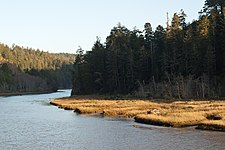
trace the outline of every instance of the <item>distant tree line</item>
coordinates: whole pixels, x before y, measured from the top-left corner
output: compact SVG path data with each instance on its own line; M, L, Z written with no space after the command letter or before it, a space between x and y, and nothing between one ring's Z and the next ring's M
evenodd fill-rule
M137 29L130 30L120 24L112 29L104 44L103 44L98 37L91 51L84 53L80 47L78 50L77 58L75 61L74 66L72 95L87 94L130 94L142 97L155 98L219 98L225 96L225 67L225 0L206 0L203 9L200 13L199 19L190 23L185 23L186 13L182 10L178 13L174 13L171 22L167 22L166 28L160 25L153 31L150 23L144 24L144 32Z
M73 63L75 59L75 55L73 54L59 53L61 54L55 54L41 51L30 48L25 48L14 44L10 47L4 44L0 44L0 93L5 92L18 92L37 91L56 90L60 88L72 88L72 77L71 73L73 68Z

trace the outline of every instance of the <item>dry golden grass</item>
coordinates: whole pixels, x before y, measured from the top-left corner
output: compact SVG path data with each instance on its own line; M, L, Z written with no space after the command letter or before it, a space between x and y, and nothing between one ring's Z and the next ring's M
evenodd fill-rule
M65 109L75 110L75 112L82 114L90 114L95 113L103 115L109 117L115 117L134 118L138 122L156 125L168 126L177 127L191 126L198 125L198 129L205 129L214 130L225 131L225 101L216 101L212 100L208 101L195 101L191 100L187 101L163 101L137 100L105 100L97 98L93 99L89 98L77 98L74 97L70 98L66 98L58 99L51 101L51 104L58 106Z
M51 102L51 104L58 106L61 108L71 110L75 110L80 113L83 114L97 113L104 114L104 116L108 116L110 117L115 116L119 116L132 118L136 116L138 114L145 114L150 109L159 107L159 104L148 101L138 100L101 100L81 99L74 99L70 98L66 99L65 98L63 99L58 99Z
M181 113L168 113L165 115L148 114L146 115L137 115L135 119L139 122L142 122L150 124L166 126L179 127L189 126L198 125L199 123L200 122L205 120L205 117L201 114L203 113L191 112L183 112Z

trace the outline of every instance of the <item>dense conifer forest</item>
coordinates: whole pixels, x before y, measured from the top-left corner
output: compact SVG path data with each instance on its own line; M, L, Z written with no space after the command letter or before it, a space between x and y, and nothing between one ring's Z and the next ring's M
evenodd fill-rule
M0 93L26 92L39 92L54 91L60 88L72 88L72 77L71 73L73 68L73 63L75 59L75 54L65 54L67 53L56 54L45 52L39 50L35 50L31 48L25 48L14 44L10 47L4 44L0 44Z
M73 83L72 95L87 94L126 94L140 97L153 98L220 98L225 96L225 15L225 0L206 0L203 9L199 13L199 19L187 24L186 19L187 16L183 10L178 13L174 13L173 17L167 21L167 25L165 28L160 25L153 31L151 23L145 23L143 31L135 28L131 30L120 24L113 28L107 38L105 43L101 43L101 41L98 37L92 49L92 50L85 53L80 47L77 52L77 57L74 64Z

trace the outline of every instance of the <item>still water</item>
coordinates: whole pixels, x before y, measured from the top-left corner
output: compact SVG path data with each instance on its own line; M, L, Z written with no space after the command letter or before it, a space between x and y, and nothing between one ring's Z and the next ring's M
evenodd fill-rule
M66 111L53 106L49 105L50 100L60 97L69 96L70 94L70 90L63 90L58 92L49 94L31 95L22 96L0 97L0 150L9 150L13 149L24 150L29 149L46 150L50 149L55 150L67 149L76 150L140 150L176 150L174 149L190 150L223 149L225 148L225 133L194 130L193 128L178 129L159 127L147 125L143 125L145 128L136 128L132 126L136 123L131 120L106 118L92 117L77 115L71 111Z

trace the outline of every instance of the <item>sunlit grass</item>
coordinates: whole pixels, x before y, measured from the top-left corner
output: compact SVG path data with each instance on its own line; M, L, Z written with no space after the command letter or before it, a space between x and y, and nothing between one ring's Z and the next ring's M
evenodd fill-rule
M53 104L65 109L75 110L77 113L84 114L91 114L95 113L103 115L107 117L113 117L134 118L138 122L156 125L178 127L193 126L197 126L202 129L219 130L225 131L225 101L211 101L202 100L195 101L191 100L183 101L169 101L163 100L159 101L139 100L105 100L97 98L91 99L90 97L86 98L74 98L68 98L58 99L51 102Z

